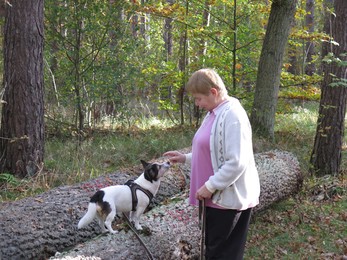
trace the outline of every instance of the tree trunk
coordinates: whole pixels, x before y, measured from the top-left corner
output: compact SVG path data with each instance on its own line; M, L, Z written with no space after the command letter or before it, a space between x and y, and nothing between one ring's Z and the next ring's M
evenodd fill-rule
M167 17L166 19L165 17L164 27L163 38L164 42L165 56L165 61L168 62L170 61L173 51L173 36L172 27L173 20L171 17ZM174 0L167 0L167 2L170 6L174 4Z
M236 86L237 80L236 75L236 71L237 55L236 57L237 49L237 18L238 20L237 13L237 2L238 1L234 0L233 20L233 46L232 53L233 57L232 72L233 86L233 91L236 91Z
M79 132L78 138L80 139L82 135L82 132L84 128L85 118L85 110L84 101L82 93L83 92L82 88L81 67L81 61L82 63L81 54L82 38L83 22L84 24L83 18L79 18L76 22L76 27L72 30L75 37L75 44L73 48L73 52L74 78L74 87L76 102L76 109L77 107L76 116L76 126ZM79 7L74 7L77 8Z
M173 25L173 19L170 17L166 17L168 18L165 18L163 34L164 46L165 52L164 54L165 58L165 62L168 63L172 60L173 48L173 34L172 30L173 28L172 23ZM172 85L168 85L170 86L167 86L168 93L167 98L171 100L172 100L172 92L173 88ZM167 0L167 2L170 6L174 4L174 0Z
M210 1L205 1L202 16L202 23L201 28L205 30L210 26L210 16L211 6L209 2ZM197 59L201 60L202 58L202 62L200 61L201 64L204 68L205 64L205 58L207 51L207 40L203 37L202 36L199 42L199 47L197 55Z
M185 25L183 35L180 36L180 40L179 47L180 45L179 53L180 53L178 65L179 69L179 71L183 73L182 81L181 86L178 92L178 96L180 109L180 117L181 125L185 124L184 123L184 95L185 83L187 80L187 72L186 68L188 64L188 59L187 55L188 51L188 43L189 45L188 38L188 25ZM186 5L185 12L186 16L188 16L189 10L189 5L190 1L186 1Z
M124 182L130 178L135 178L128 173L117 173L105 176L74 186L60 187L32 198L28 198L14 202L0 204L0 259L45 259L58 252L79 244L70 254L74 254L98 257L102 259L144 259L144 251L138 243L131 232L122 231L115 235L102 236L97 239L93 239L90 246L80 244L100 234L100 229L96 221L81 230L77 230L77 224L80 218L85 214L89 200L96 190L102 187ZM141 222L151 230L152 234L145 238L149 248L155 249L156 259L172 259L174 252L179 245L178 241L187 239L196 249L198 241L197 214L196 207L188 206L185 201L189 184L190 167L186 165L174 165L165 176L154 202L154 206L164 201L142 217ZM255 158L259 172L261 184L261 203L254 211L263 210L273 203L289 196L297 191L301 182L301 175L298 162L292 154L278 151L256 154ZM118 224L118 229L125 227ZM189 148L181 152L189 152ZM140 167L135 172L140 173ZM183 259L181 256L175 259Z
M326 60L330 60L322 64L324 77L321 87L321 97L314 146L311 157L312 171L318 175L330 174L334 175L339 173L342 153L342 146L344 134L344 125L346 109L347 89L347 75L346 66L347 58L345 55L347 52L347 28L346 24L347 18L347 0L334 0L334 6L335 12L327 16L325 32L331 32L331 39L339 44L323 43L323 48L322 53Z
M259 62L254 100L251 116L251 121L254 131L258 134L270 139L274 138L274 125L277 103L283 57L291 25L293 21L296 8L296 0L274 0L271 7L270 15L265 37Z
M305 74L309 75L313 75L316 69L314 63L312 63L313 58L312 58L315 54L315 44L313 40L312 41L308 41L306 44L305 59L304 66L305 64ZM306 0L306 11L307 13L305 17L305 23L309 33L313 33L314 31L315 26L314 19L315 0Z
M17 0L5 4L6 11L4 34L4 91L0 135L0 172L12 172L18 177L32 176L41 169L44 155L44 117L43 72L43 41L44 37L43 16L43 9L44 5L42 0L27 1L23 0Z

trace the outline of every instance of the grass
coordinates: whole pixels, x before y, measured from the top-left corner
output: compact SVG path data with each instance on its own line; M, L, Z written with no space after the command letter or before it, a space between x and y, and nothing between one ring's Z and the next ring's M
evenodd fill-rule
M269 209L257 215L253 220L250 228L245 259L340 259L347 254L347 185L343 175L339 177L331 177L315 178L308 173L310 155L313 144L316 127L318 103L308 102L297 104L289 104L284 102L279 104L279 111L276 117L275 142L271 143L255 138L255 144L259 152L276 148L291 151L298 157L305 179L302 191L288 199L274 205ZM43 192L60 185L68 185L80 182L122 169L125 165L130 166L138 164L140 159L150 160L158 157L167 150L184 148L191 145L191 141L195 130L191 127L175 127L157 120L153 120L144 125L144 119L141 124L125 130L114 130L110 133L102 131L90 134L82 143L77 142L75 138L67 135L63 138L50 137L46 142L45 168L33 179L20 180L7 173L0 174L0 201L16 200L39 193ZM344 152L341 170L346 173L346 154Z
M302 167L306 171L309 167L309 162L314 142L318 112L318 102L305 102L298 105L291 105L288 107L283 108L283 112L276 115L275 131L276 145L284 150L291 151L297 155Z
M31 179L17 179L11 175L4 173L0 174L0 201L11 201L41 193L55 187L65 185L70 185L98 177L99 175L111 173L126 167L126 168L140 164L140 160L151 160L159 157L165 152L172 149L179 149L190 145L194 133L194 129L187 127L175 127L170 125L157 127L153 127L153 125L148 125L142 128L136 127L124 130L115 130L111 132L97 131L91 134L82 142L78 142L77 138L64 136L59 138L51 137L46 140L45 147L45 154L44 167L41 172Z

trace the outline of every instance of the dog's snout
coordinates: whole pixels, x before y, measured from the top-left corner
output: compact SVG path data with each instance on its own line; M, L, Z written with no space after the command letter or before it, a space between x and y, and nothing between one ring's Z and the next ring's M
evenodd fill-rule
M162 164L162 168L163 167L167 169L171 167L171 165L169 161L165 162Z

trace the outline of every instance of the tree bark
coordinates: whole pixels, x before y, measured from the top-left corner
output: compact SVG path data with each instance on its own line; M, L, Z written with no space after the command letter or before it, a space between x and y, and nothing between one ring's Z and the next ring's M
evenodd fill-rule
M315 54L315 44L313 40L311 40L306 43L306 50L304 54L305 56L305 60L304 64L305 66L304 71L305 69L305 74L310 75L312 76L316 70L315 65L312 61L313 61L313 57ZM309 33L313 33L315 29L315 16L314 12L315 8L315 0L306 0L306 11L307 13L305 17L305 25L307 28Z
M322 64L324 77L321 87L321 96L318 119L313 151L311 156L312 170L316 175L324 175L328 174L335 175L339 173L342 154L342 148L344 133L344 126L346 110L347 92L347 73L346 66L347 58L345 55L347 52L347 28L346 24L347 18L347 1L343 0L335 0L334 5L335 13L327 15L324 32L331 32L331 39L338 44L326 43L323 44L322 55L330 61Z
M274 0L272 3L269 20L259 62L253 106L251 116L251 121L254 131L258 134L263 136L268 139L273 139L274 135L274 125L280 81L283 57L290 29L293 21L296 8L296 0Z
M173 36L172 29L173 19L170 17L166 17L168 18L165 18L163 34L164 45L165 53L165 61L168 62L169 62L172 56L173 52ZM174 0L168 0L166 1L170 6L174 4ZM171 94L171 89L170 92Z
M100 234L100 229L96 221L81 230L77 230L77 224L79 220L85 213L89 199L98 188L124 182L130 178L134 178L134 174L119 172L73 186L60 187L32 198L27 198L19 201L0 204L0 259L46 259L58 252L77 245L68 255L81 255L99 257L103 259L144 259L144 251L138 243L131 232L127 232L122 225L118 225L124 229L115 235L107 234L82 245L80 244ZM188 192L190 167L186 165L174 165L164 178L158 193L153 204L154 208L142 216L141 223L151 231L151 235L144 238L145 242L154 251L156 259L183 259L180 247L188 242L193 249L190 254L195 254L198 247L197 209L189 205L185 202ZM301 176L298 162L294 156L288 153L276 151L256 155L256 161L259 171L261 183L261 192L260 205L255 209L256 213L266 208L273 203L289 196L297 191L301 182ZM188 152L189 148L181 151ZM138 168L137 173L142 172Z
M0 135L0 172L9 172L19 177L31 176L35 174L41 169L43 160L44 150L44 114L43 79L43 39L44 35L43 18L43 0L37 0L32 1L22 0L16 0L9 3L5 3L6 12L4 32L4 91Z
M199 47L197 55L197 60L200 60L200 65L201 63L202 67L205 67L205 62L208 44L207 40L203 37L202 37L199 42ZM207 29L210 25L210 18L211 4L208 2L210 1L205 1L202 16L202 23L201 28L203 29ZM202 58L202 62L201 60Z
M179 54L180 52L178 64L179 70L179 71L183 73L182 82L177 95L178 95L180 111L180 117L181 125L183 125L185 120L184 115L184 95L185 85L187 81L187 72L186 68L189 62L187 54L188 52L189 39L188 38L188 27L187 23L184 27L184 31L180 37L179 46ZM185 11L185 15L188 16L189 10L189 5L190 1L186 1Z

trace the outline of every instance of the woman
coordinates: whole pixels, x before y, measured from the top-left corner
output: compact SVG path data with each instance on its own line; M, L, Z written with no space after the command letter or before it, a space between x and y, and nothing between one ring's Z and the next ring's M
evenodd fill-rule
M192 153L184 154L174 151L168 151L163 155L168 157L172 163L191 163L191 177L189 201L192 205L197 205L199 200L205 200L206 210L206 221L205 242L206 246L205 259L223 259L243 259L243 256L252 208L256 206L259 202L260 187L258 174L254 160L252 142L252 132L248 116L238 100L232 97L228 96L226 88L220 76L213 69L201 69L192 74L186 87L187 92L192 95L197 106L208 112L201 125L194 136L192 146Z

